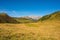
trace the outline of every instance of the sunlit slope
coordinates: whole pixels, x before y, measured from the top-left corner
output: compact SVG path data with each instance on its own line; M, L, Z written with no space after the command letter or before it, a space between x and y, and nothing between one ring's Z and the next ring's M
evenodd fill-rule
M60 21L60 11L58 11L51 14L47 15L46 15L39 19L39 21L55 21L53 20L58 21Z
M28 23L37 22L31 18L27 17L28 18L19 17L21 18L17 17L19 18L15 17L14 19L17 19L15 20L21 23Z

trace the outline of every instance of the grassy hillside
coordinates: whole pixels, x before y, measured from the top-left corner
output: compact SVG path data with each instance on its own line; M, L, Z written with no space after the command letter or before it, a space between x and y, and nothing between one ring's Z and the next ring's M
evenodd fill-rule
M21 17L19 18L15 17L14 20L15 18L18 22L23 23L32 23L37 21L35 20L34 20L31 18L25 18Z
M9 16L5 13L0 13L0 23L29 23L36 22L36 20L34 20L31 18L25 18L19 17L21 18L17 17L19 18L15 17L11 17Z
M0 13L0 23L18 23L16 20L9 16L5 13Z
M51 14L47 15L46 15L39 19L39 21L51 21L54 20L52 21L56 20L56 21L60 20L60 11L58 11Z
M0 40L60 40L60 12L55 12L55 13L48 15L44 16L40 19L39 20L38 22L32 23L25 23L15 24L5 23L1 23L0 26ZM15 20L19 21L17 20L21 21L19 20L26 22L23 20L28 20L23 18L24 19L21 18L20 20L19 18ZM45 21L43 22L40 21Z

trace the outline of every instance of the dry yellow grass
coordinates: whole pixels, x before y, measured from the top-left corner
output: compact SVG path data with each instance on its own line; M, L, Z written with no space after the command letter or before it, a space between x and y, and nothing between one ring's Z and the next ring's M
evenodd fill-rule
M11 40L17 40L18 39L18 40L60 40L60 24L59 24L60 22L54 22L52 21L52 22L42 22L42 23L41 22L38 22L38 23L28 23L28 24L0 24L0 36L2 35L9 36L11 35L12 36L13 35L14 36L15 35L15 36L18 36L16 38L15 37L11 37ZM0 40L2 40L3 38L1 39L1 37L0 37ZM8 39L4 39L4 40L8 40ZM22 36L24 36L23 38ZM23 35L21 36L21 35ZM20 36L21 36L21 37ZM17 38L17 39L16 38Z

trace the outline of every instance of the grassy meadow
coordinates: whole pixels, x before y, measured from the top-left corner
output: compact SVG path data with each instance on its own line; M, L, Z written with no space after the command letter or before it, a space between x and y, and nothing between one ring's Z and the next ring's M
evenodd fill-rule
M0 40L60 40L60 23L59 25L60 22L56 21L55 22L51 21L52 22L42 22L32 23L28 23L24 24L26 23L19 24L15 24L5 23L1 23L0 26Z
M13 18L5 14L0 14L0 40L60 40L60 12L55 12L55 13L48 15L46 15L42 17L38 20L37 21L30 18L29 19L25 18Z

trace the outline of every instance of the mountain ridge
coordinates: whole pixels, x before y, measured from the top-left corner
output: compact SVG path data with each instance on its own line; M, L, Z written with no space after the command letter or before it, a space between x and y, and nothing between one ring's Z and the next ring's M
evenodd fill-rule
M5 13L1 13L0 16L0 23L18 23L16 20L9 16Z
M46 21L55 21L53 20L59 21L60 19L60 11L58 11L44 16L43 17L39 17L39 18L40 19L36 20L38 18L37 16L35 20L35 18L31 16L32 17L27 16L23 17L11 17L5 13L0 13L0 23L30 23L37 22L41 21L39 22Z
M54 20L60 20L60 11L58 11L53 13L52 13L44 16L39 19L39 21L46 21L49 20L47 21L51 20L49 21Z

